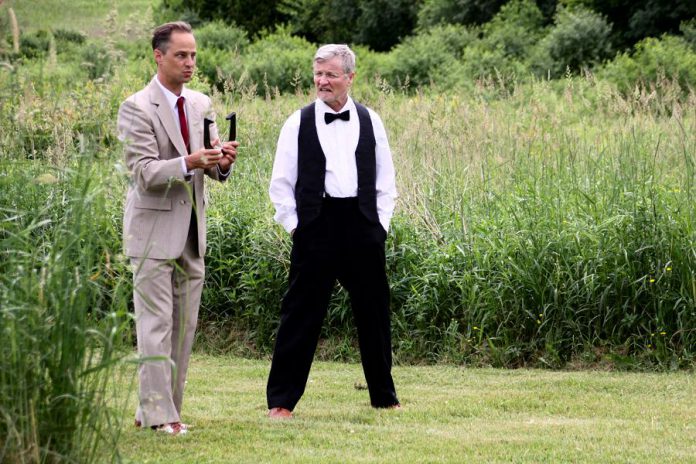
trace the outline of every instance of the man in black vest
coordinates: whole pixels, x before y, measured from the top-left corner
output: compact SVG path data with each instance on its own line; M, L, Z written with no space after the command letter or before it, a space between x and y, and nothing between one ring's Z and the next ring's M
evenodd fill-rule
M269 416L273 418L292 418L292 412L304 391L331 294L336 280L348 291L357 328L361 358L372 406L379 408L400 408L391 374L392 365L389 304L389 287L385 270L385 241L397 194L391 153L382 121L374 111L353 101L348 94L355 75L355 54L345 45L330 44L319 48L314 57L314 82L317 94L316 101L293 114L284 124L279 138L270 187L270 196L276 210L275 218L293 237L288 290L282 301L281 316L267 388Z

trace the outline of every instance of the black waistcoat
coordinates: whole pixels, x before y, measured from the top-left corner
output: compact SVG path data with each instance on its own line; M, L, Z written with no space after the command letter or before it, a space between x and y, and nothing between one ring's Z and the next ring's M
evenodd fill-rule
M308 224L319 215L325 190L326 159L320 144L315 123L315 102L301 109L301 119L298 138L298 175L295 187L295 196L298 219L298 227ZM367 109L363 105L355 103L360 124L360 133L355 155L357 168L358 192L358 202L360 210L365 217L372 222L379 223L376 200L376 165L375 150L376 144L372 122Z

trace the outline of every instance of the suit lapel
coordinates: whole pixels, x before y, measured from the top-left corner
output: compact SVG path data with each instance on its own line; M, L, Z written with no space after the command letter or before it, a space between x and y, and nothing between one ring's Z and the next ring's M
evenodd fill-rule
M173 118L173 110L169 107L168 102L158 85L153 79L150 84L150 94L151 102L157 106L156 112L170 140L182 157L188 155L182 136L177 124Z

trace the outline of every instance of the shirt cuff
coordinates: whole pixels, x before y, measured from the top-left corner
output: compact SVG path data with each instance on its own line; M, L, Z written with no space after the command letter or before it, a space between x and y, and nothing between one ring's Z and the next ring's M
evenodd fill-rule
M292 214L294 215L289 215L283 218L275 218L289 234L290 233L297 228L298 221L297 214Z
M185 158L183 157L180 158L181 162L181 165L183 174L187 177L192 175L193 173L192 171L188 171L186 167L186 165Z

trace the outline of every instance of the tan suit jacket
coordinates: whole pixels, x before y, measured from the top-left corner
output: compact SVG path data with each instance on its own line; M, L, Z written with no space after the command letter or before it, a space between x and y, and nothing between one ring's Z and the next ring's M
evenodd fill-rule
M192 176L184 176L180 157L187 155L182 136L163 92L154 79L144 89L129 97L121 106L118 116L118 134L125 147L125 160L132 180L127 192L123 228L124 253L130 257L158 259L173 259L181 256L187 238L194 198L197 215L198 247L199 256L204 256L206 245L205 197L203 171L197 168ZM188 120L190 148L192 152L203 148L203 121L205 117L215 120L210 99L201 93L185 88L183 92ZM227 178L219 175L216 167L205 171L212 179L223 181ZM217 127L213 124L211 128L211 140L218 138Z
M118 117L119 138L124 142L125 161L131 176L124 211L124 253L131 258L134 275L134 305L138 351L142 360L139 371L139 403L135 418L144 426L158 425L180 421L186 374L193 344L205 272L204 261L206 238L204 172L197 168L188 176L184 174L181 157L188 154L173 111L158 83L154 79L145 88L128 98L121 106ZM190 147L193 153L203 147L204 116L215 121L208 96L184 88ZM216 180L226 180L215 167L205 173ZM218 137L216 127L211 125L211 141ZM196 227L192 227L192 209L195 213Z

